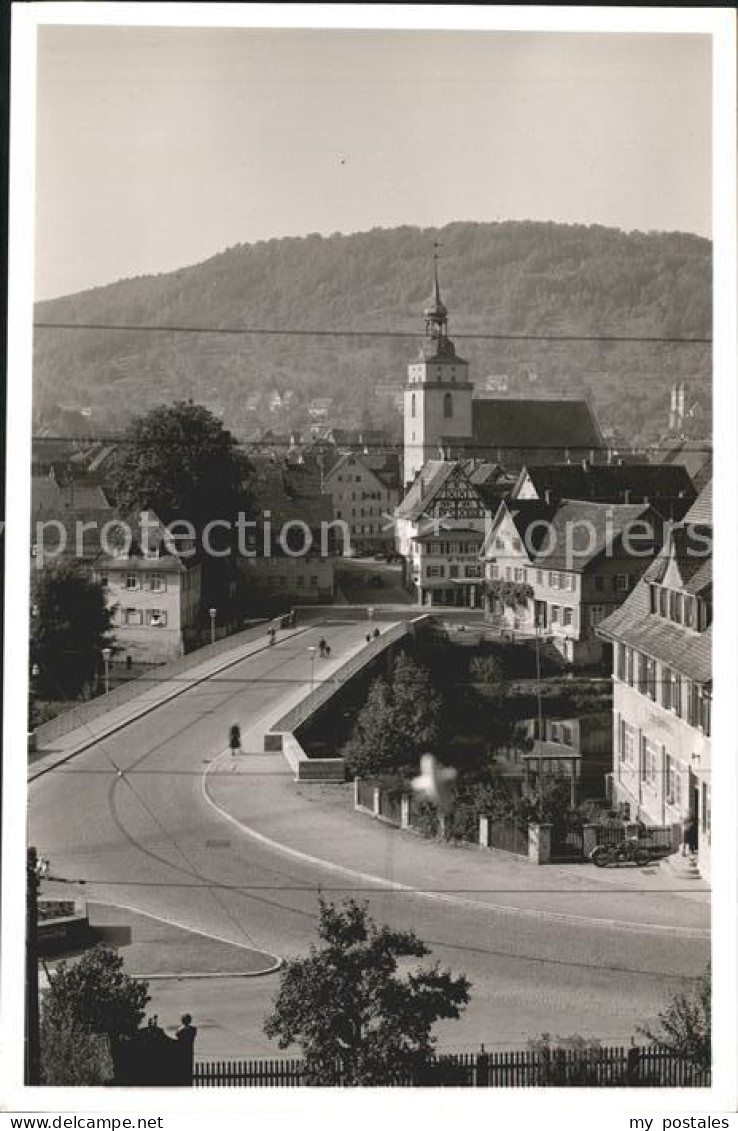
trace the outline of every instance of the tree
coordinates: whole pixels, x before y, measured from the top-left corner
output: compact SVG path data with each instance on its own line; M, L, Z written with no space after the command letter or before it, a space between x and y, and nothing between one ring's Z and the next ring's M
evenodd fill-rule
M421 754L433 749L439 738L442 698L433 687L427 670L405 654L399 654L395 660L389 682L381 676L372 683L365 705L358 714L353 733L343 751L349 770L362 777L417 769Z
M107 607L103 588L70 566L42 573L36 586L34 601L36 608L32 622L30 646L30 662L38 666L39 672L34 690L34 695L52 698L74 698L95 679L100 667L102 648L114 646L111 633L112 609Z
M105 1035L83 1031L73 1022L44 1019L41 1024L40 1039L41 1083L48 1086L87 1086L104 1085L113 1078L114 1070L109 1038Z
M325 1085L382 1085L412 1081L427 1067L436 1043L430 1029L438 1019L457 1019L469 999L470 984L464 975L455 977L437 967L415 969L405 977L397 977L398 959L423 957L431 952L412 931L396 931L387 926L378 927L367 913L367 905L348 899L338 908L321 898L318 934L325 944L322 948L312 947L307 957L290 960L282 970L272 1013L266 1019L263 1031L283 1049L298 1043L302 1048L310 1083Z
M113 1040L133 1036L138 1029L149 1001L148 982L130 977L123 970L123 959L112 949L103 945L97 945L72 964L62 961L54 973L42 1006L42 1024L47 1032L75 1032L103 1035Z
M673 996L665 1008L658 1016L659 1028L639 1027L638 1032L653 1042L672 1051L678 1056L701 1069L709 1070L711 1065L711 973L710 966L699 979L693 991L689 993L678 993Z
M210 520L234 521L239 509L247 510L246 486L251 464L237 451L235 438L208 409L190 402L178 401L171 406L162 405L135 419L128 429L118 457L111 472L110 484L119 507L123 510L150 507L166 521L171 514L192 523L198 535ZM216 543L217 529L212 538Z

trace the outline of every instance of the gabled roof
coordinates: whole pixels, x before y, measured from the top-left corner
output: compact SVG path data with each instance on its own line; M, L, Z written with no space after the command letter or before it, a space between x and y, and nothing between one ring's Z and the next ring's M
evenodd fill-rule
M374 475L389 489L398 489L400 484L399 457L396 453L370 453L351 452L343 454L334 462L330 465L325 474L326 479L331 478L346 467L352 461L359 464Z
M712 525L713 518L712 505L712 479L710 479L685 517L684 522L696 524Z
M429 503L449 477L454 468L460 465L455 461L429 460L423 466L396 510L396 517L413 521L421 517Z
M533 563L540 567L578 572L584 570L609 548L618 553L622 535L632 527L634 542L642 552L647 547L644 540L636 541L637 536L644 532L641 523L647 522L660 545L661 519L649 504L605 504L587 501L566 500L557 505L534 500L510 500L502 503L493 523L484 551L487 558L494 559L493 540L496 528L505 513L510 515Z
M647 581L642 579L619 607L597 626L597 631L603 638L635 648L699 683L708 684L712 677L712 626L703 632L699 633L650 612L650 595Z
M712 526L691 523L676 527L668 532L662 552L645 573L644 580L657 583L662 582L671 566L675 567L681 582L681 586L687 593L700 594L712 585Z
M552 500L567 498L572 499L590 499L594 501L612 501L635 502L665 498L693 500L697 494L685 467L678 464L601 464L565 463L523 467L512 493L514 498L528 477L540 499L545 497L547 491Z
M560 400L513 399L508 397L476 399L472 401L472 421L473 441L475 448L528 451L532 454L537 450L562 449L584 450L601 448L603 442L599 427L587 402L583 400Z

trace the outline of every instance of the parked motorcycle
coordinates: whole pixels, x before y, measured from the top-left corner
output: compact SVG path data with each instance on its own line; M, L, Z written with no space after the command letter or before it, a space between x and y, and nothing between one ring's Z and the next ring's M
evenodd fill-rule
M607 845L597 845L589 854L590 859L597 867L603 867L625 863L633 863L638 866L642 866L651 862L651 850L634 837L615 844Z

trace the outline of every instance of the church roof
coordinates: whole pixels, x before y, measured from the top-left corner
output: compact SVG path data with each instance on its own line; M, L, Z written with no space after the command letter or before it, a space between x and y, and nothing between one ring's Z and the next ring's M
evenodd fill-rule
M565 449L600 449L603 445L601 433L588 403L584 400L485 398L472 400L472 442L476 450L483 448L529 452L534 458L536 451L561 449L563 459Z

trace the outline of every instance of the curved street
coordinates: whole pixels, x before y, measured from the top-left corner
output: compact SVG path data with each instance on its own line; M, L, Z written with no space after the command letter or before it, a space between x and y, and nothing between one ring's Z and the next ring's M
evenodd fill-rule
M283 635L274 648L262 647L34 779L29 786L29 839L50 862L53 875L86 883L77 892L88 899L155 916L184 928L282 957L303 953L316 941L317 893L366 897L376 919L413 928L432 948L431 959L469 975L473 1000L461 1020L438 1026L441 1042L450 1049L520 1045L542 1032L591 1035L611 1044L628 1042L639 1024L653 1020L668 994L702 972L709 956L709 906L674 890L661 890L657 867L644 877L594 877L591 866L534 868L525 861L423 842L353 813L324 786L296 786L281 754L263 754L259 726L295 704L310 686L310 648L324 634L333 648L330 661L315 660L316 683L363 645L367 624L340 620L336 619ZM276 1055L260 1029L279 975L256 978L152 982L153 1009L172 1022L184 1008L196 1015L199 1056ZM235 762L224 755L229 726L240 724L246 752ZM78 743L94 738L80 729Z

